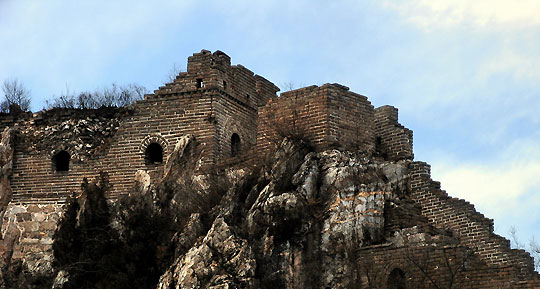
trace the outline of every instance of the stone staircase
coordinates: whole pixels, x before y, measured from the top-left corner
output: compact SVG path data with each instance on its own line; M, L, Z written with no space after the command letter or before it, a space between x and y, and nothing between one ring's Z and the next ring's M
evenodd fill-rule
M534 271L533 258L523 250L511 249L509 240L493 233L493 220L476 211L473 205L465 200L451 197L440 187L440 183L432 180L430 173L430 166L423 162L411 162L410 167L410 180L409 185L410 197L422 207L422 213L436 227L449 229L460 239L461 243L472 249L486 264L501 267L511 267L518 279L539 279L540 275Z

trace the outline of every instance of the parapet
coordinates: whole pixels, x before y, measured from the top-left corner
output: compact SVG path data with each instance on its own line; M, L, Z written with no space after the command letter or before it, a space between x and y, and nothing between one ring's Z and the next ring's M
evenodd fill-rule
M349 91L348 87L337 84L325 84L321 86L311 86L282 93L280 97L269 101L267 105L259 109L258 147L260 152L268 150L273 143L283 137L301 138L308 141L316 150L322 150L328 148L340 148L363 151L373 153L375 146L375 140L373 128L373 107L366 97Z
M276 97L276 93L280 89L269 81L262 77L254 74L253 72L241 65L231 65L230 57L226 54L218 50L213 53L207 50L203 50L199 53L195 53L188 58L187 71L180 73L172 83L168 83L157 90L150 97L162 97L172 95L179 95L192 94L211 92L219 92L230 96L240 102L244 103L253 108L264 105L270 99Z
M394 161L407 159L411 161L414 157L413 150L413 132L401 125L398 121L398 109L392 106L387 105L375 108L375 126L374 126L376 138L376 152L387 160Z

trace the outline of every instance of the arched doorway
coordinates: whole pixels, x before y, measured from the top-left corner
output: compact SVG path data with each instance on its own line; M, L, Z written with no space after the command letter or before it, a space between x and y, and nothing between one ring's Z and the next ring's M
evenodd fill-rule
M391 272L388 277L387 284L387 288L390 289L406 289L406 279L405 274L401 269L397 268L396 268L391 271Z
M163 163L163 149L161 145L157 143L150 143L147 147L145 151L145 161L147 165L152 164L159 164Z

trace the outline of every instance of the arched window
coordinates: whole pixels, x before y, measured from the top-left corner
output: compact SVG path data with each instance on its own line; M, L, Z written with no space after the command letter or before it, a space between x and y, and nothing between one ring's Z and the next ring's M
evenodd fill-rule
M59 172L62 171L69 171L70 156L68 152L64 150L63 150L54 155L54 156L52 160L55 171Z
M145 151L145 160L146 164L156 164L163 163L163 150L162 146L157 143L153 143L149 144Z
M405 274L401 269L397 268L394 268L389 275L387 283L387 288L390 289L405 289L406 287L406 279Z
M238 134L234 133L231 137L231 155L232 157L237 156L240 150L240 142L241 142L240 138Z

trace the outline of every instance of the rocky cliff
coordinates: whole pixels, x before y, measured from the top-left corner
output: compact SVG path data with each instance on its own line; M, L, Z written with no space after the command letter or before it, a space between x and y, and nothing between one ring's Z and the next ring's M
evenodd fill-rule
M204 232L197 223L197 215L191 215L191 223L182 234L200 235L196 238L179 238L183 240L189 239L192 243L188 251L178 257L162 277L157 288L350 288L355 281L355 250L359 247L381 243L384 238L384 208L386 202L404 195L406 191L407 163L378 162L359 153L331 150L318 153L310 151L308 146L301 142L293 142L285 139L258 176L244 176L230 188L215 209L215 217L209 230Z
M411 172L414 162L407 160L389 161L360 152L330 150L315 152L304 141L284 139L267 159L256 166L240 166L229 168L202 169L200 160L203 148L192 135L179 141L160 174L151 176L142 171L138 171L132 193L119 200L106 202L104 196L109 188L105 173L94 183L83 183L80 195L69 203L54 235L54 261L47 266L21 265L19 272L13 272L13 266L4 267L4 288L319 288L487 288L496 282L507 288L516 286L519 271L510 267L491 267L471 249L461 245L459 236L448 230L435 226L422 213L421 206L410 198L412 181L417 175ZM9 150L9 132L5 133L0 149ZM530 281L515 288L534 288ZM9 158L1 168L9 169ZM42 276L38 283L33 275Z

